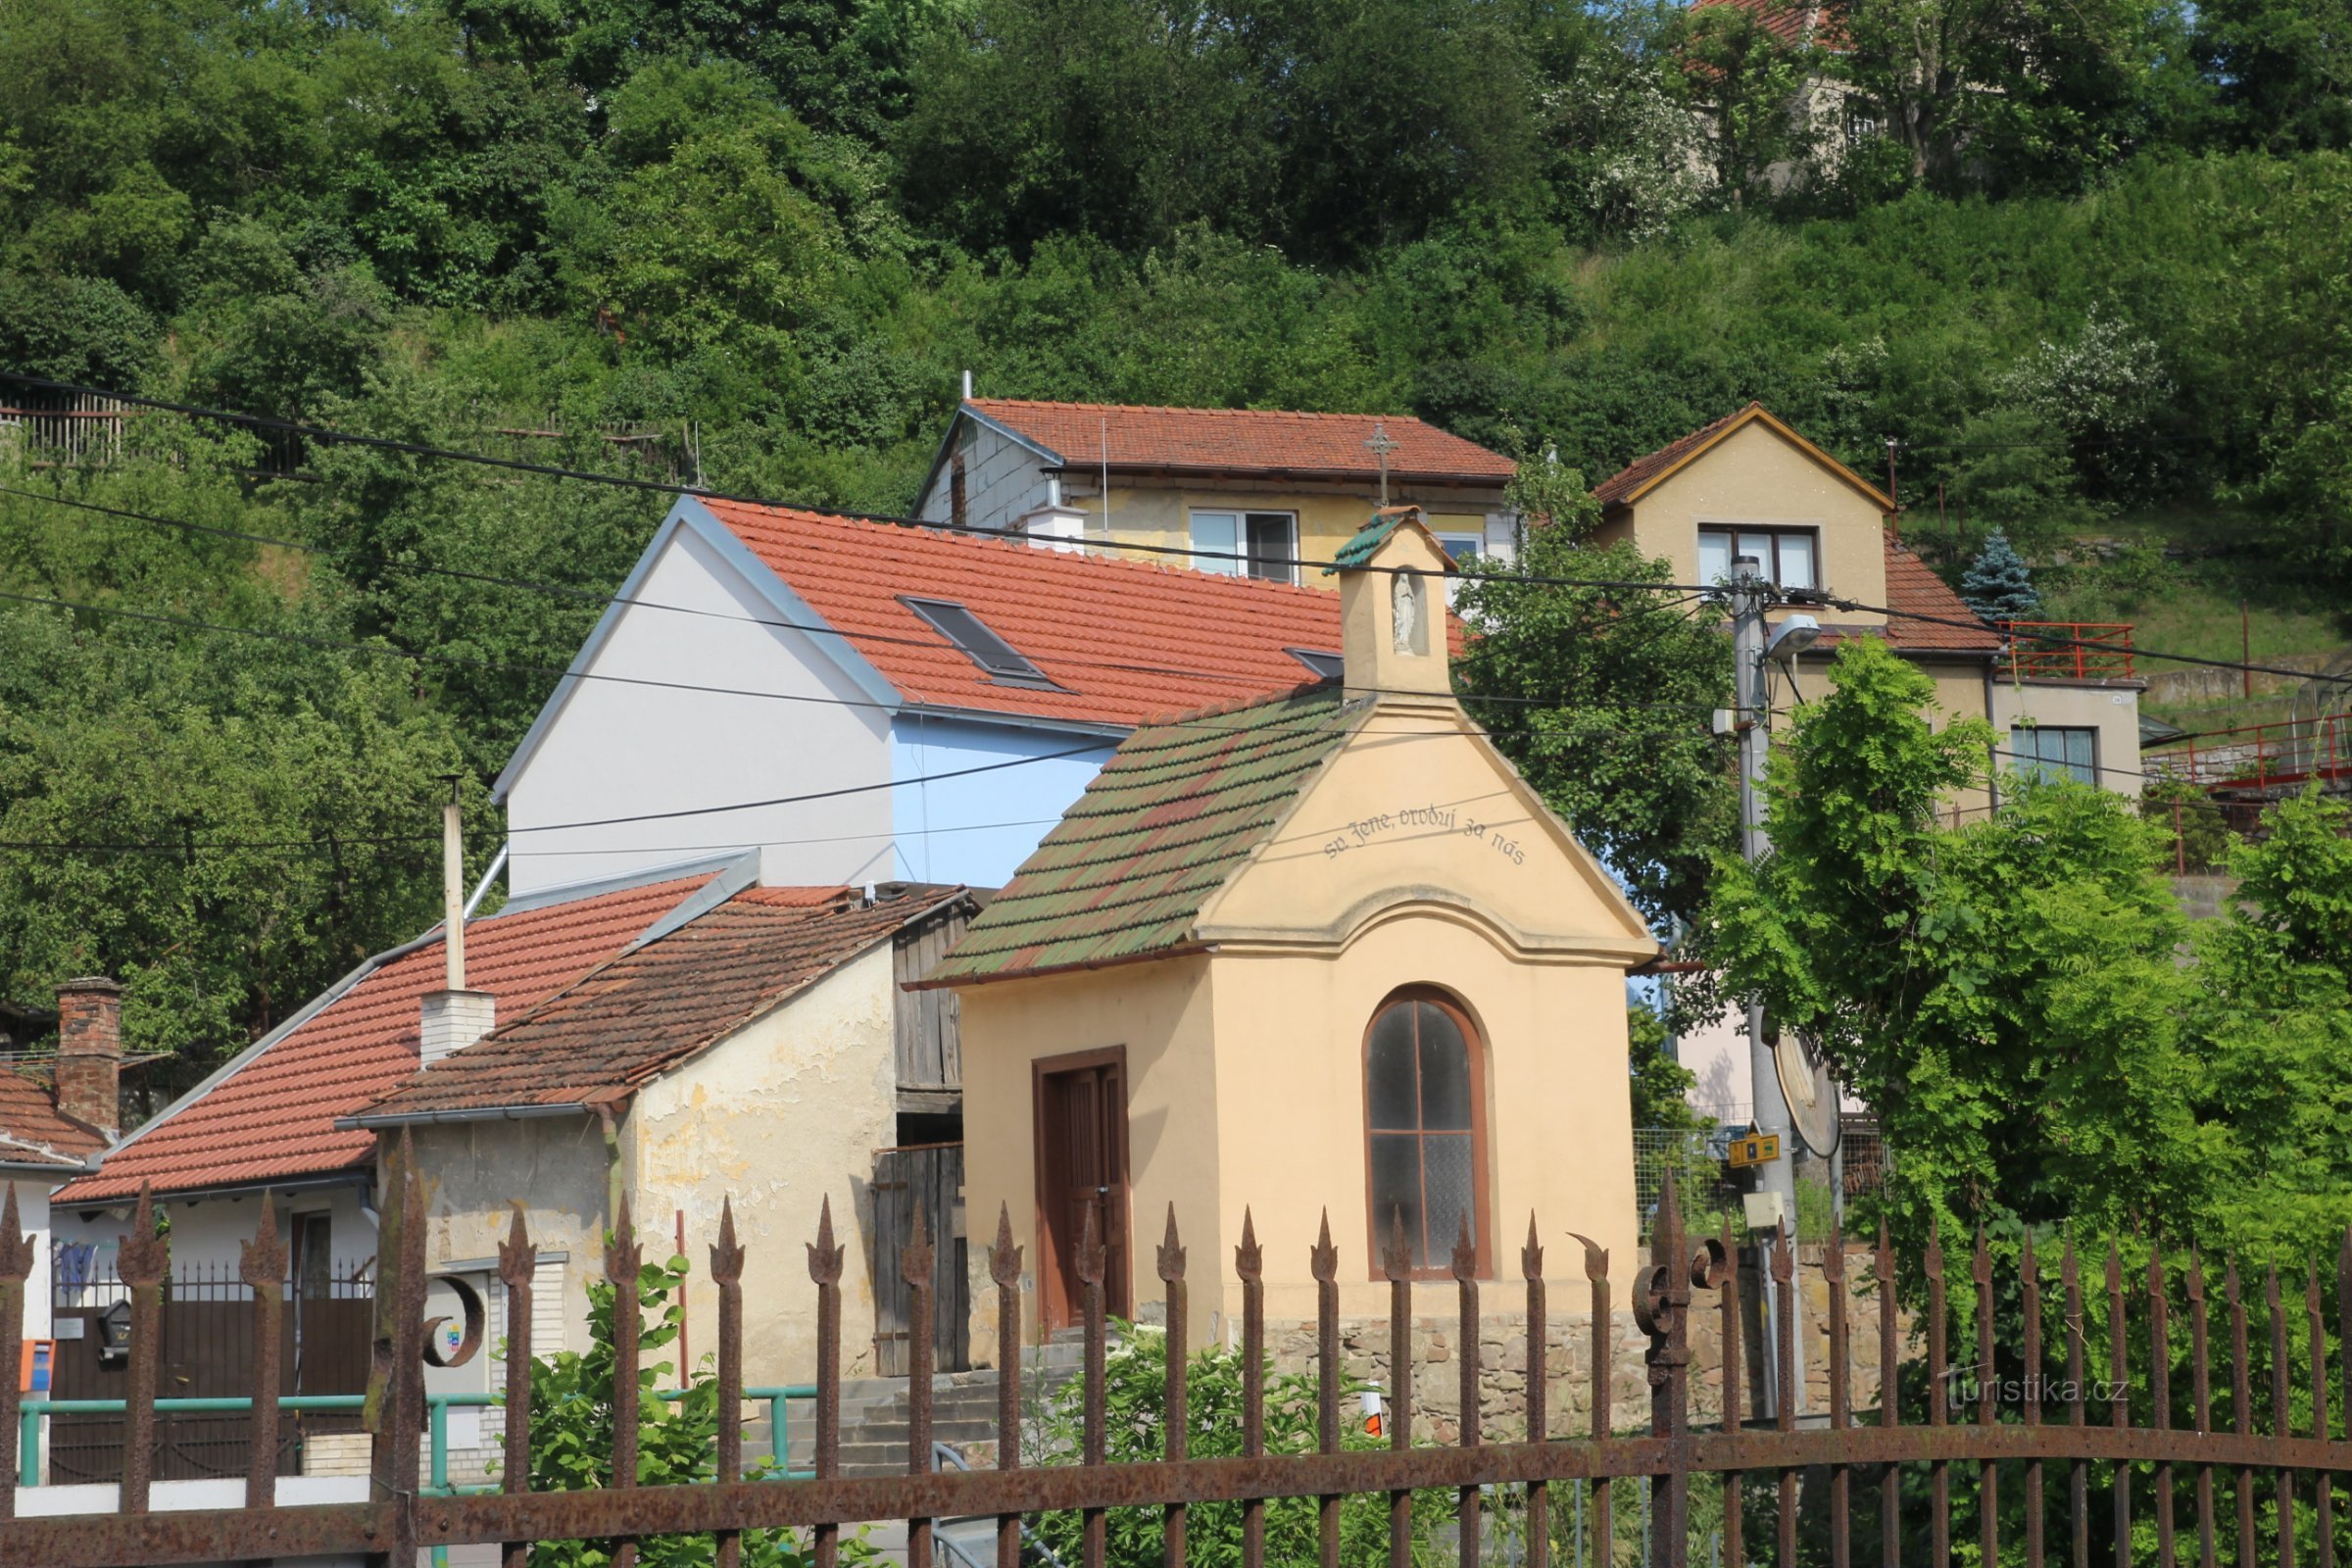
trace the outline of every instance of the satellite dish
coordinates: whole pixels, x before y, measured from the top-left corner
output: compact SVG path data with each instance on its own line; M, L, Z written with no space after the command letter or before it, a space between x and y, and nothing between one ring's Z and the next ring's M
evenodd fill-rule
M1815 1038L1801 1030L1781 1031L1775 1028L1771 1040L1775 1067L1794 1134L1813 1154L1825 1160L1834 1157L1842 1135L1838 1088Z

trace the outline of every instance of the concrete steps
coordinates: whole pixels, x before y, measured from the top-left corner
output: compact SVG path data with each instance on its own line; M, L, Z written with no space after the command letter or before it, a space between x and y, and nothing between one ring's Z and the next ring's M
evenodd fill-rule
M843 1384L840 1456L843 1475L856 1477L907 1474L909 1430L908 1379L853 1379ZM936 1375L932 1390L932 1441L961 1449L993 1446L997 1439L998 1373L993 1368ZM1081 1344L1057 1342L1025 1349L1022 1368L1024 1404L1052 1396L1078 1374L1084 1357ZM791 1434L791 1463L803 1468L813 1462L813 1434L804 1426Z

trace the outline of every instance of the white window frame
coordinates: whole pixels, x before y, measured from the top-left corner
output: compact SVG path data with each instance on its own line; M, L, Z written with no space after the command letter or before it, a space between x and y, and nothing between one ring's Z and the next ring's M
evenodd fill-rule
M2072 724L2042 724L2012 720L2010 728L2009 761L2014 772L2049 780L2064 780L2097 785L2101 778L2099 726ZM2054 760L2047 758L2038 738L2044 734L2058 736L2084 735L2088 741L2089 761L2081 765L2087 770L2087 777L2076 772L2078 764L2063 758Z
M1295 563L1299 557L1299 519L1296 510L1236 506L1188 508L1188 537L1193 549L1209 553L1192 557L1194 569L1224 575L1246 576L1295 585L1298 575ZM1236 558L1249 556L1247 530L1252 518L1281 518L1289 528L1289 545L1280 553L1286 564L1265 572L1251 570L1250 562ZM1202 518L1230 519L1234 534L1230 545L1223 542L1204 543L1200 535Z
M1762 534L1772 538L1774 560L1759 563L1765 580L1777 585L1818 589L1827 587L1821 526L1818 522L1781 522L1736 521L1708 519L1698 522L1694 531L1694 545L1700 545L1698 571L1704 581L1703 539L1710 534L1730 536L1730 548L1723 576L1728 579L1730 563L1739 560L1740 536ZM1779 556L1782 537L1805 535L1811 543L1812 582L1789 585L1781 581Z

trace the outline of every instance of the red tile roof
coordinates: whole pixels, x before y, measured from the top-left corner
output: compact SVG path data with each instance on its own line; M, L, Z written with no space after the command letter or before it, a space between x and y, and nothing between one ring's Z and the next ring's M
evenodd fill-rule
M1886 544L1886 609L1899 613L1889 618L1886 639L1891 648L1914 651L1996 652L2001 645L1997 631L1983 622L1951 587L1890 534ZM1936 619L1903 619L1904 613ZM1960 627L1942 623L1955 620L1969 623Z
M1761 28L1783 45L1792 47L1808 43L1833 51L1844 48L1846 39L1841 17L1835 8L1816 4L1792 4L1786 0L1693 0L1689 9L1695 11L1716 5L1728 5L1749 14Z
M801 890L757 889L741 894L655 942L620 955L477 1043L414 1075L361 1114L368 1119L494 1107L585 1105L643 1082L715 1043L860 954L964 895L905 897L863 908L843 889L824 890L824 903L774 897Z
M1739 429L1751 422L1761 422L1875 501L1884 513L1893 511L1892 502L1870 482L1775 416L1759 403L1752 403L1638 459L1593 487L1593 495L1606 506L1634 503L1667 477Z
M1234 410L1206 410L974 398L963 406L1083 469L1106 462L1113 469L1164 469L1373 480L1379 471L1374 453L1364 445L1379 425L1396 443L1388 467L1393 478L1500 486L1515 471L1512 460L1410 416Z
M1336 592L1045 549L1011 541L749 504L706 500L703 504L910 704L1127 727L1157 714L1262 696L1299 684L1305 668L1286 648L1337 653L1343 644ZM901 601L903 596L956 601L1037 666L1058 690L997 681Z
M101 1170L70 1183L55 1196L63 1203L130 1198L147 1182L160 1194L250 1185L335 1173L366 1164L373 1155L372 1133L334 1130L334 1120L361 1109L416 1071L420 998L444 984L442 945L436 936L378 964L315 1014L111 1152ZM503 1014L522 1011L619 951L709 880L708 872L476 920L467 926L467 983L494 996Z
M106 1140L95 1131L64 1116L58 1109L52 1085L21 1070L0 1068L0 1163L55 1164L63 1168L78 1167L83 1157L104 1148Z

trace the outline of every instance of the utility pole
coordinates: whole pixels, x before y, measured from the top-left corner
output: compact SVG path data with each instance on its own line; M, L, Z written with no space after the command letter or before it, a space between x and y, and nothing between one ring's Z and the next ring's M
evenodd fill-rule
M1771 593L1753 557L1734 560L1732 601L1740 749L1740 814L1743 856L1752 863L1770 850L1764 821L1763 788L1769 746L1770 699L1766 653L1769 629L1764 614ZM1752 1086L1752 1120L1757 1131L1780 1138L1779 1157L1757 1168L1762 1193L1776 1195L1792 1241L1796 1215L1793 1170L1794 1133L1782 1090L1761 1004L1751 1000L1746 1008ZM1777 1416L1785 1396L1801 1412L1804 1385L1804 1337L1801 1331L1801 1295L1797 1296L1800 1332L1792 1336L1795 1347L1793 1387L1786 1392L1778 1387L1779 1302L1769 1285L1758 1293L1762 1299L1765 1353L1761 1356L1760 1385L1767 1393L1767 1410Z

